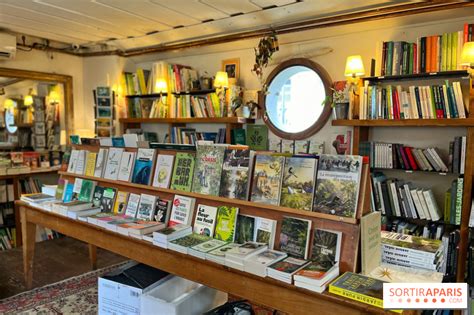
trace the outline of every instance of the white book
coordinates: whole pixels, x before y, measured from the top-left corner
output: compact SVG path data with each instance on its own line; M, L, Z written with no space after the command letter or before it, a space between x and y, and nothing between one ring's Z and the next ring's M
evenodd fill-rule
M417 189L416 191L422 208L427 220L432 220L426 201L424 197L423 190L421 189Z
M119 168L118 180L126 181L129 182L131 178L132 173L135 161L135 157L136 153L134 152L123 152Z
M440 167L443 172L448 172L448 168L444 162L439 155L436 149L434 148L428 148L428 150L439 165Z
M121 160L122 155L124 150L123 148L116 148L114 147L109 149L109 151L106 164L103 178L104 177L105 179L116 180L118 179L119 168Z
M152 220L153 218L154 211L156 200L156 196L145 194L141 194L140 200L137 213L137 217L138 219L147 220Z
M73 200L77 199L77 198L79 195L82 187L83 179L79 178L75 178L73 189Z
M152 186L162 188L169 188L170 183L173 170L174 155L168 155L158 154L157 159Z
M99 138L99 140L100 146L111 147L113 146L112 139L111 137L101 137L103 138Z
M458 110L459 116L459 118L466 118L464 102L462 92L460 85L460 82L453 82L452 84L453 90L455 97L456 105Z
M464 174L465 170L466 149L466 136L462 136L461 139L461 146L460 163L460 174Z
M176 195L175 196L173 201L171 215L169 221L169 226L173 226L177 224L191 225L192 221L195 203L196 198L184 196Z
M442 86L443 94L442 96L444 100L444 104L449 104L448 100L447 87L448 86L444 85ZM446 105L445 107L446 111L446 116L448 119L452 117L451 116L450 107Z
M412 116L416 119L420 118L419 117L419 113L417 105L416 98L415 88L414 86L410 86L409 89L410 93L409 94L411 108L412 112Z
M137 215L138 208L140 201L140 195L132 193L129 196L126 209L125 212L125 216L134 217L138 216Z
M85 172L86 159L87 151L85 150L79 150L78 152L76 166L74 172L76 174L83 175Z
M216 223L217 207L199 204L197 207L197 211L195 219L194 224L193 232L199 234L207 235L208 236L213 237Z
M423 191L424 196L427 204L430 215L433 221L437 221L441 219L440 213L441 213L439 208L434 197L433 193L431 189L429 189Z
M411 192L409 184L404 184L404 189L407 197L408 205L413 216L415 218L419 217L418 212L417 214L416 208L414 202L412 198Z
M244 264L244 271L258 276L265 277L267 276L267 267L274 263L279 261L287 257L287 253L279 251L273 250L268 249L268 250L262 252L258 254L255 254L245 259Z
M79 150L72 150L70 156L67 172L70 173L75 173L76 166L78 158L79 152Z
M94 177L99 177L97 178L103 177L104 169L105 171L105 166L107 159L108 153L108 149L100 148L98 153L97 155L95 168L94 173Z
M394 208L396 216L400 217L402 216L397 192L397 186L396 182L391 182L390 185L391 193L393 198ZM383 202L381 202L381 203L383 207ZM380 186L380 183L376 183L379 184Z
M127 134L123 134L123 136L125 147L128 147L137 148L138 136L137 134L131 134L125 133Z
M416 210L420 219L426 219L426 216L420 201L416 189L411 189L410 192L412 198L415 205Z
M274 247L276 232L277 221L275 220L259 217L257 217L255 224L255 242L268 244L267 245L269 249L273 249ZM268 239L268 242L264 241Z
M96 214L101 212L100 208L90 208L92 209L88 209L80 211L67 211L67 217L71 218L72 219L77 219L80 217L85 217Z

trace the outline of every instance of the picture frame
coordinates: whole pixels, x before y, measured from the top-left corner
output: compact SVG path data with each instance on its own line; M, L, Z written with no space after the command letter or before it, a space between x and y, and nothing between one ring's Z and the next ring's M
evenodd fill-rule
M38 135L44 135L46 132L46 126L44 122L38 122L34 124L35 130L35 134Z
M228 59L222 60L222 67L221 65L222 71L223 71L227 72L229 83L230 84L236 84L238 81L240 77L240 58L231 58L233 59Z
M112 116L112 109L109 107L99 107L97 108L98 118L111 118Z

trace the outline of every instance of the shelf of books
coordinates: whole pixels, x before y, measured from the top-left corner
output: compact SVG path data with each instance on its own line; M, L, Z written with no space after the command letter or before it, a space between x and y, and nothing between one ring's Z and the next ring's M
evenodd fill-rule
M447 244L453 242L459 249L456 253L457 264L450 272L446 272L447 281L465 282L467 259L469 236L468 224L471 207L474 154L474 92L470 75L466 70L460 70L455 64L443 65L443 58L437 60L441 63L429 65L431 70L425 70L419 60L410 61L414 68L410 71L403 70L403 62L384 52L382 57L383 75L374 77L364 78L352 106L352 118L345 120L333 120L332 126L353 126L353 154L370 156L370 164L373 189L373 207L384 215L382 225L389 230L401 231L441 240ZM406 128L405 133L411 128L436 127L453 128L451 132L460 133L443 148L425 147L418 148L405 144L368 141L373 133L371 129L380 127ZM431 185L423 184L422 176L436 174L443 176L426 179ZM383 58L392 58L397 65L387 65Z

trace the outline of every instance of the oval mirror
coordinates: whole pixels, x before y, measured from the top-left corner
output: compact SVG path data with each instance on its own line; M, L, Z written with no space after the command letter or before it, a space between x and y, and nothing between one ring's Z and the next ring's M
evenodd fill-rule
M271 72L266 83L268 87L267 93L264 97L264 120L272 132L281 138L290 139L303 139L312 135L322 128L328 119L331 111L330 106L322 105L325 101L327 95L331 95L331 80L327 72L319 64L307 59L299 58L289 60L282 63Z

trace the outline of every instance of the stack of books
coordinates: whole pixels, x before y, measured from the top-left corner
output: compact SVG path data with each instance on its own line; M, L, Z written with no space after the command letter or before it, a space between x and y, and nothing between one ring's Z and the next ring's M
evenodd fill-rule
M289 257L285 259L277 262L269 266L267 270L268 277L290 284L294 283L293 282L293 275L308 264L307 260L300 259Z
M267 277L267 271L269 266L287 257L286 253L279 251L268 249L260 253L255 254L246 259L244 263L244 271L261 277Z
M244 264L246 259L255 254L258 254L268 249L267 245L257 243L253 242L248 242L228 250L225 255L225 265L232 268L239 270L244 271Z
M188 225L182 224L177 224L163 229L153 233L153 244L160 247L164 248L168 248L168 243L176 239L183 237L192 233L192 227Z

